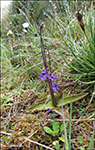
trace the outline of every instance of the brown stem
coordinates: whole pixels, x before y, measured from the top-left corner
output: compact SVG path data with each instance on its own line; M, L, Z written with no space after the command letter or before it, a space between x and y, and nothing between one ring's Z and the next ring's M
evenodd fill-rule
M47 67L46 56L44 48L44 44L43 43L41 31L42 31L42 26L40 24L40 35L41 47L42 55L45 68L47 74L48 74L47 71ZM48 77L47 76L47 81L48 83L51 96L54 108L55 106L56 108L56 103L54 95L53 89L51 89L51 83Z

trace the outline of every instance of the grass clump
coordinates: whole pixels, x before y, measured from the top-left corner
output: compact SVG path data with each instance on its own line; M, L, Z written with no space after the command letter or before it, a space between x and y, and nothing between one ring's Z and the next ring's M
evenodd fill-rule
M22 14L17 12L11 14L10 21L12 16L12 22L14 21L4 32L5 36L2 36L1 43L1 108L1 121L2 119L1 128L1 143L2 149L48 149L52 150L54 149L58 150L69 149L75 150L84 149L93 149L94 137L94 115L95 117L94 109L95 105L94 101L95 91L94 93L95 71L95 55L94 48L95 50L94 16L94 2L80 1L52 1L46 2L36 10L38 2L28 2L32 4L35 3L34 12L37 12L31 22L29 11L33 5L29 6L27 1L18 1L13 7L18 8L14 10L23 10ZM46 16L44 19L39 17L37 22L36 22L38 10ZM76 13L81 14L81 20L76 19ZM43 28L42 33L38 32ZM26 10L26 4L29 10ZM84 15L81 13L84 9ZM52 104L55 100L56 104ZM25 25L29 25L26 28ZM16 30L18 26L19 30ZM39 23L44 21L44 23ZM25 23L23 28L23 23ZM57 83L55 83L55 78Z
M73 77L74 79L84 83L90 84L95 82L95 50L95 35L94 18L95 14L94 13L94 7L93 2L92 0L90 7L88 8L88 12L86 11L84 12L84 16L83 14L78 12L78 15L76 19L76 13L74 14L70 8L70 6L67 1L67 5L68 9L67 8L65 13L66 17L66 21L61 18L57 12L57 10L55 10L55 14L52 13L52 18L49 14L49 19L54 22L54 30L56 30L56 32L53 32L53 29L52 32L53 36L58 44L60 45L59 48L60 48L62 44L62 49L60 50L62 58L63 58L68 65L69 72L67 75ZM71 60L71 64L63 53L63 51L67 53L68 57L70 57L72 61ZM88 2L84 2L86 3L85 8L86 6L85 10L86 10L88 6L87 5ZM65 74L66 75L66 72L62 72ZM78 19L78 22L75 20ZM80 18L80 19L77 18L81 17ZM62 3L61 5L63 6ZM79 12L78 8L77 9ZM77 8L77 5L76 6ZM70 13L67 13L68 12Z

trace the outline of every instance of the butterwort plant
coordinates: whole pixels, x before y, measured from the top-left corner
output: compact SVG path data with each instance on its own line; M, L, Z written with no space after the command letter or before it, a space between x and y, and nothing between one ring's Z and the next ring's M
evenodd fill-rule
M40 25L40 32L35 32L35 37L37 37L37 33L39 33L40 37L41 46L41 50L43 59L44 68L45 68L41 73L40 79L41 78L43 80L47 79L47 82L49 87L51 98L52 98L53 106L56 107L56 101L54 95L54 91L59 91L58 85L59 84L55 83L56 77L51 74L51 66L50 57L49 50L48 50L49 64L49 74L47 68L48 67L47 64L45 51L46 49L44 46L43 40L42 37L42 30L44 26L43 21Z

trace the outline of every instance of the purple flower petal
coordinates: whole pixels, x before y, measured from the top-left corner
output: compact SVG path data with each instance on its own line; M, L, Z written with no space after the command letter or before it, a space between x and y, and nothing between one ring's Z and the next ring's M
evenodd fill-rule
M58 84L54 83L53 86L50 87L55 91L59 91L59 90L58 86L57 88Z
M43 80L47 79L45 78L49 76L47 74L45 69L41 74L40 78Z
M45 115L51 112L51 109L48 108L45 114Z
M56 78L56 77L51 74L49 74L49 76L52 82L54 82Z

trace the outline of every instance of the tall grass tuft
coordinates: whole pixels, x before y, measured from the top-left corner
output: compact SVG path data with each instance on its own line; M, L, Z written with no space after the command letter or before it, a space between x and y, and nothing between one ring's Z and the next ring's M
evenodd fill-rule
M83 32L82 34L82 37L78 32L78 36L76 40L74 39L73 38L71 34L71 30L69 27L67 33L68 37L66 41L66 39L64 39L64 44L65 42L67 49L68 47L68 51L72 58L72 62L71 63L66 60L65 56L61 53L63 58L68 65L69 67L69 69L71 69L73 73L69 73L69 75L73 76L75 79L88 84L90 83L94 83L95 81L95 36L94 17L94 11L92 7L92 5L89 11L88 19L89 21L88 26L88 30L86 26L85 27L85 32L82 31L82 30L78 24L80 32Z
M51 15L47 15L49 18L54 24L53 29L57 32L51 31L54 39L55 37L55 42L59 44L59 52L60 52L62 57L65 61L67 64L65 67L69 69L68 71L70 71L68 73L63 71L62 73L66 76L70 76L71 77L75 80L88 84L93 83L95 82L95 29L94 20L95 16L93 0L91 3L85 2L86 4L85 6L83 1L82 3L81 1L80 8L78 8L78 4L76 2L74 5L75 10L78 12L72 13L72 8L69 6L72 5L73 7L73 2L71 3L65 1L65 2L60 3L60 5L64 6L64 13L66 16L66 18L64 20L61 16L60 18L60 13L57 13L57 9L56 7L55 13L51 13ZM81 16L83 17L82 20L78 21L77 22L76 14L80 11ZM71 56L72 61L68 61L67 54L70 59ZM85 31L83 31L81 23L82 25L83 23L84 30ZM62 5L65 4L66 2L66 5ZM62 53L65 52L65 54ZM88 12L87 10L88 8ZM83 11L84 9L84 13ZM61 50L60 48L61 46Z

